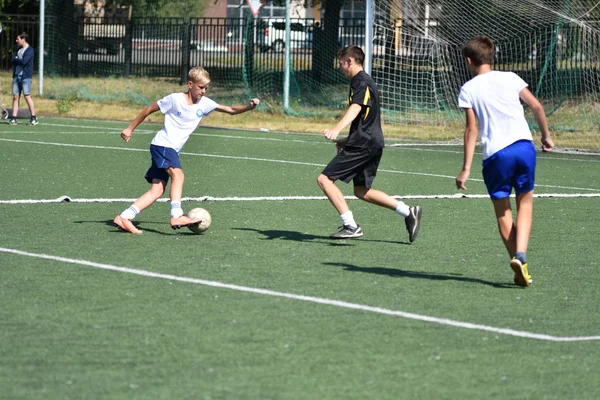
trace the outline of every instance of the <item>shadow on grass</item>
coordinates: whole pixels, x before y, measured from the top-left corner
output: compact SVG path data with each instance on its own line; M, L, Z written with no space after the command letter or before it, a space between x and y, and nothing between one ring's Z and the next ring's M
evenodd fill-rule
M368 273L381 275L385 275L393 277L424 279L442 281L457 281L462 282L482 284L501 289L513 289L518 287L514 285L488 281L476 278L462 276L459 274L442 274L430 273L419 271L412 271L397 269L379 267L365 268L346 263L325 262L324 265L336 266L343 267L346 271Z
M133 221L134 225L139 229L140 229L144 232L150 232L159 234L164 235L181 235L186 236L190 235L197 236L201 236L194 233L183 227L179 229L169 232L148 228L148 225L156 224L163 225L167 225L169 224L164 222L144 221ZM80 223L78 224L89 223L96 223L103 224L112 228L114 228L112 232L115 233L129 233L114 225L112 218L111 220L93 221L74 221L74 223Z
M287 240L301 242L309 242L326 244L330 246L354 246L355 243L364 242L391 243L394 244L410 244L407 242L379 240L370 240L362 238L350 239L332 239L327 236L315 235L296 231L276 230L262 230L250 228L233 228L240 231L249 231L258 233L264 235L264 240L276 240L274 239ZM350 240L354 243L349 243Z

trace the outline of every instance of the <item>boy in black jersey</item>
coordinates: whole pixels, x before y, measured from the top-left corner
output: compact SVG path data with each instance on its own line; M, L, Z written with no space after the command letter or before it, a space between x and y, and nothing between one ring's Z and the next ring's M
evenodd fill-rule
M338 54L340 68L346 78L351 79L348 110L334 128L324 130L323 134L326 138L335 142L338 152L335 158L327 165L318 178L318 184L341 216L343 227L329 237L337 239L354 238L364 235L355 220L340 189L336 185L334 181L341 180L348 184L352 179L354 186L354 195L360 199L393 210L405 218L405 224L409 234L409 241L413 242L419 232L422 212L421 206L409 206L379 190L371 189L379 164L384 146L383 132L381 128L379 94L376 84L363 68L364 53L358 46L350 46L341 50ZM340 131L350 125L349 135L345 138L337 140Z

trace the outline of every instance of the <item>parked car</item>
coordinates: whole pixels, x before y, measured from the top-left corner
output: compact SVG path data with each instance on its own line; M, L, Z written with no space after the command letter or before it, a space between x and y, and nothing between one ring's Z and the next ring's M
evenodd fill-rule
M260 19L256 21L256 42L263 53L268 51L279 52L284 51L286 44L285 37L286 27L285 18L271 18L267 19ZM290 48L307 48L310 44L310 28L307 24L307 20L303 19L291 19L290 24Z
M206 52L228 52L228 47L224 45L219 45L217 44L213 41L192 41L192 49L197 51Z

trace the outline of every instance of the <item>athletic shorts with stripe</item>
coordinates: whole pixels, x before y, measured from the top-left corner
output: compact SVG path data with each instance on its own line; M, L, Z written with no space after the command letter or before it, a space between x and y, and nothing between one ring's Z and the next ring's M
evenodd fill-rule
M167 170L170 167L181 169L181 165L177 151L172 148L154 145L150 145L150 150L152 161L152 165L145 174L145 178L148 183L152 183L152 179L157 179L168 183L169 177Z

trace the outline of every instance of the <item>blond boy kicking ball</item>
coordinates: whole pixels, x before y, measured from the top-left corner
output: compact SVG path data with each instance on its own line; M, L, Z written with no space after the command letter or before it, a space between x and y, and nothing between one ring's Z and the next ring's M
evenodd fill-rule
M520 286L529 286L533 281L529 273L526 253L532 225L533 195L536 164L536 153L530 128L524 115L522 101L531 108L541 133L542 151L551 151L554 145L550 135L544 110L541 104L527 88L528 84L513 72L493 71L491 67L495 50L493 41L488 36L477 36L466 44L462 51L469 70L474 77L462 86L457 104L466 111L466 127L464 135L464 159L463 168L455 180L458 189L467 190L465 184L469 177L478 133L481 137L483 148L483 177L494 206L499 232L511 259L510 265L514 273L514 283ZM517 213L514 221L509 196L515 188Z
M214 111L222 112L232 115L243 113L254 109L261 102L256 98L252 99L247 106L223 106L204 96L210 84L210 78L208 72L200 67L195 67L188 72L188 90L184 93L173 93L161 99L144 109L140 113L128 127L122 131L121 136L128 143L135 128L154 112L161 111L165 116L164 126L154 137L151 143L150 150L152 164L145 175L145 179L151 184L150 189L119 215L114 218L114 224L124 230L134 234L142 234L142 231L135 226L132 221L140 212L151 205L164 194L169 179L171 179L170 196L170 224L173 229L178 229L202 221L198 219L192 219L184 215L181 203L184 175L179 158L179 153L203 117Z

